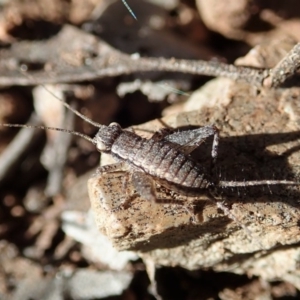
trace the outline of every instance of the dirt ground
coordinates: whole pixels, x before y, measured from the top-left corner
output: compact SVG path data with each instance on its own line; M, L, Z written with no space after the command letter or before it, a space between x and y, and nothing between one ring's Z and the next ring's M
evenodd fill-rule
M54 96L67 102L74 108L97 123L107 125L115 121L125 128L131 126L139 129L138 125L158 119L167 122L171 118L194 118L195 110L202 120L196 120L197 125L214 122L222 131L223 142L232 135L242 135L244 140L230 140L232 153L221 150L221 159L234 153L240 157L234 169L227 171L225 163L217 170L228 178L243 168L238 164L245 159L259 158L255 163L251 160L250 173L263 162L276 165L270 169L275 179L299 180L298 136L300 120L298 116L299 78L296 74L286 85L274 84L270 87L266 79L275 72L270 71L300 40L300 6L298 1L234 0L227 1L185 0L133 0L127 1L138 20L135 20L120 0L72 0L11 0L0 2L0 123L7 123L66 128L94 137L98 129L64 108ZM24 128L19 129L0 126L0 299L223 299L296 299L300 297L298 191L281 188L270 192L293 200L277 201L269 197L275 204L265 204L263 197L259 198L257 211L262 213L259 205L267 206L274 224L280 219L278 231L269 227L266 220L261 229L267 233L264 239L258 239L262 247L251 247L241 239L238 243L225 244L227 258L213 259L206 253L217 254L216 244L225 238L234 239L240 224L223 217L223 212L209 206L202 217L213 220L204 229L193 225L173 225L167 236L174 241L180 232L205 236L205 229L214 233L214 242L207 238L203 244L203 260L192 265L181 261L194 254L189 246L181 241L180 254L176 243L162 242L166 236L153 231L147 239L128 247L120 246L124 251L118 252L112 246L130 239L139 242L144 233L111 236L99 231L99 215L88 195L88 180L93 177L99 164L100 154L89 141L56 131ZM253 206L236 204L231 196L230 204L241 220L251 227ZM285 144L280 148L271 148L268 134L278 134L276 139ZM106 227L114 228L117 224L110 213L107 220L103 218ZM262 138L253 138L254 148L248 147L250 134L263 134ZM144 128L144 135L157 129L154 122ZM167 208L168 214L189 214L185 211ZM128 222L135 223L135 216L129 217L124 211ZM213 83L212 77L229 80ZM138 210L139 198L130 210ZM200 98L195 96L199 88L203 88ZM235 69L234 65L254 67ZM246 173L241 173L239 179L245 180ZM104 186L110 180L101 178ZM150 214L150 209L145 208L144 215ZM223 232L219 232L217 216ZM247 264L251 260L251 269Z

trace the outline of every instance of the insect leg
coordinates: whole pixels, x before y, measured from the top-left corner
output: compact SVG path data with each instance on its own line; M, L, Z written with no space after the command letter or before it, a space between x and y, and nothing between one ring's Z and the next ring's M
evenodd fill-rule
M187 205L186 201L168 198L157 198L155 186L154 182L151 177L141 172L134 172L132 175L132 182L137 192L143 199L148 200L154 202L158 204L166 204L179 205L185 208L191 219L193 223L197 223L199 221L198 220L195 215L194 209Z
M218 200L216 197L215 192L210 190L207 194L209 200L216 204L217 207L222 210L224 214L234 221L241 227L242 227L245 232L250 240L254 240L252 231L244 224L231 212L229 208L224 205L223 201ZM258 240L258 244L263 248L263 247Z
M125 200L121 201L123 202L111 210L112 213L114 213L118 211L123 210L128 208L130 203L138 196L137 193L135 193L129 192L128 185L131 181L131 174L125 171L117 171L113 173L115 174L120 173L124 173L124 175L122 175L122 185L120 188L120 193L124 194L125 196Z
M106 173L112 173L116 172L125 171L125 164L122 162L117 162L119 163L110 164L103 166L101 166L97 168L96 175L100 175Z
M131 177L130 181L131 181L134 187L138 194L144 198L146 200L148 200L154 202L156 201L155 188L154 183L150 177L141 172L133 172L130 177ZM122 209L126 209L131 201L136 197L136 194L132 194L134 195L129 195L125 201L119 206L115 209L111 211L114 212L118 211ZM122 185L126 192L127 188L127 185L129 180L127 179Z
M213 137L212 151L211 153L213 161L213 165L215 165L218 153L219 139L219 130L214 126L212 127L211 127L213 131L214 139Z
M132 175L132 183L134 187L138 194L142 196L145 200L150 200L148 201L156 202L156 198L155 187L154 182L151 177L142 172L134 172Z
M134 187L137 192L143 199L157 203L162 204L168 204L185 205L185 201L177 200L169 198L157 198L155 184L153 179L148 175L142 172L137 172L132 173L132 183Z
M173 134L175 129L169 128L163 128L159 130L154 133L151 138L156 141L160 141L164 139L165 137L171 135L169 134Z

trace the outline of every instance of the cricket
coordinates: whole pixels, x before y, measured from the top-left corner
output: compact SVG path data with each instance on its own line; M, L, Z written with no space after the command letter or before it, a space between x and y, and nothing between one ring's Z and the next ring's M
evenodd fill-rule
M220 180L212 171L217 163L219 143L219 130L213 125L200 127L195 129L186 129L182 131L170 128L165 128L153 133L152 138L144 138L135 133L133 129L124 129L117 123L112 123L107 126L93 121L76 110L43 86L49 92L68 109L81 118L99 129L94 139L82 133L71 130L59 128L42 126L34 126L19 124L0 124L0 126L11 127L19 127L45 129L60 131L81 137L94 144L99 152L111 155L118 163L98 167L97 175L122 171L126 171L131 174L130 179L137 193L146 201L162 204L170 204L179 205L178 201L171 199L161 199L156 196L155 182L169 190L182 195L196 198L204 194L223 211L223 213L236 222L246 231L247 235L251 238L251 233L245 225L241 223L223 202L217 199L220 188L278 185L299 185L299 182L284 180L267 180L231 181ZM211 135L213 139L211 153L210 172L191 156L191 152L200 147ZM121 204L120 209L126 207ZM130 202L130 196L126 202ZM194 220L193 215L190 220Z

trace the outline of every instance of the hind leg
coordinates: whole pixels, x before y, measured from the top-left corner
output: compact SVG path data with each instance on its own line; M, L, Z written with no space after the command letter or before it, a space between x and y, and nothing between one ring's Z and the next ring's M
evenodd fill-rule
M177 205L183 207L187 212L191 219L193 223L198 223L198 219L194 211L194 207L189 206L187 202L188 201L183 200L168 198L158 198L156 192L155 183L151 176L144 174L146 173L140 172L136 172L132 174L132 183L134 187L137 192L143 199L159 204L166 204Z

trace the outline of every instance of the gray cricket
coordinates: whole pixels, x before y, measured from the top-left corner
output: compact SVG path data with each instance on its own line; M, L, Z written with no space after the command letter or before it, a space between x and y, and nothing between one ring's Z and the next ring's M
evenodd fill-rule
M176 131L166 128L154 133L151 138L143 138L130 129L123 129L118 123L112 123L109 125L103 125L93 121L80 113L50 91L44 86L45 89L50 93L68 109L87 122L99 128L98 132L94 138L92 138L82 133L70 130L60 128L41 126L34 126L19 124L0 124L0 126L34 128L56 130L79 136L89 141L94 144L99 152L110 154L118 163L103 166L98 168L97 174L112 173L120 171L129 171L131 175L131 181L136 191L143 199L154 202L161 203L170 203L174 202L174 206L178 201L170 199L157 199L156 192L155 182L169 190L187 196L198 197L204 194L222 210L227 216L235 221L251 235L246 226L240 223L237 219L223 203L216 198L216 189L221 187L225 188L228 187L270 185L299 185L300 183L294 181L280 180L225 181L221 181L205 169L202 164L196 161L190 154L203 143L208 137L213 136L211 155L211 166L215 166L218 153L219 139L219 130L214 126L206 126L194 129L180 131Z

